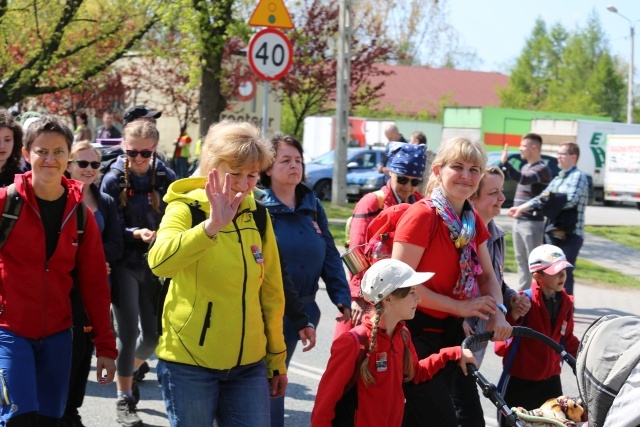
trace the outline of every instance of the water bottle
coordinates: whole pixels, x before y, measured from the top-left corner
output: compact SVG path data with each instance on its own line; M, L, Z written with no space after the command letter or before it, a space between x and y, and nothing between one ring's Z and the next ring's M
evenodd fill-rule
M376 262L382 259L388 258L392 257L391 256L392 249L389 243L388 237L389 237L387 233L380 235L380 240L374 246L372 253L372 262Z

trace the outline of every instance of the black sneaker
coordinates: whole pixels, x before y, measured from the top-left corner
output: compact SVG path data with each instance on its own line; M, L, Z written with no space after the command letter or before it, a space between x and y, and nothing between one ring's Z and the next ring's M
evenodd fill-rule
M137 414L136 405L133 401L126 398L127 397L122 397L117 400L117 422L119 422L121 426L128 427L142 427L143 425L142 421Z
M133 374L133 381L136 382L142 382L145 377L146 373L148 373L150 369L148 364L146 363L148 362L143 362L140 366Z
M132 392L133 400L136 405L139 403L140 399L140 392L138 384L138 383L139 382L134 379L132 383Z
M75 412L67 413L63 416L62 422L62 426L65 427L84 427L86 426L82 423L80 415L79 415L76 410Z

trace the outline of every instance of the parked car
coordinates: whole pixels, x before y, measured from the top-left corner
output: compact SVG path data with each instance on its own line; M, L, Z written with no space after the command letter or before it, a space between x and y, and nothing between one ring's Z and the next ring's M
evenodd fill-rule
M512 207L516 191L517 182L505 174L505 179L503 188L503 192L506 199L502 207ZM519 152L508 152L508 161L516 170L521 170L526 163L521 157ZM556 158L548 155L542 154L542 159L549 167L554 178L559 173L560 169ZM500 166L502 151L494 151L488 153L488 166Z
M384 149L360 148L347 148L347 198L351 201L356 201L365 194L379 189L384 183L385 176L377 171L377 165L381 163L384 155ZM334 157L334 151L332 150L306 164L305 171L306 185L315 192L319 200L331 200Z

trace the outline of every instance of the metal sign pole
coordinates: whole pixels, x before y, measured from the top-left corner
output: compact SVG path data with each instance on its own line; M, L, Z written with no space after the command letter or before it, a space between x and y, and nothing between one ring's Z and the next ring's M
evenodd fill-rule
M268 115L267 117L268 109L268 102L269 86L269 82L265 80L264 86L264 90L263 111L263 125L262 127L263 135L266 139L267 135L267 129Z

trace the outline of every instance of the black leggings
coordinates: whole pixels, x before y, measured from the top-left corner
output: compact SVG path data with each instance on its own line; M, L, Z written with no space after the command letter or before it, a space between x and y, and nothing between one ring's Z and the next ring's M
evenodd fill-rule
M403 385L406 401L402 427L423 426L427 421L431 425L446 427L458 427L455 405L452 398L455 377L459 369L457 361L451 361L430 380L419 384L407 383ZM442 348L460 345L465 336L462 327L462 319L450 317L446 319L437 319L417 311L415 318L407 323L411 333L414 346L419 359L422 359L432 354L438 353ZM442 332L432 332L433 328Z

